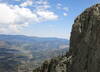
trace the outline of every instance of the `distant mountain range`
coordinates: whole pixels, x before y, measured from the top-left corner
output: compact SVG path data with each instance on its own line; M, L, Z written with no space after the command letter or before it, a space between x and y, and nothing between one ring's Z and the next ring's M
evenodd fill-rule
M6 72L6 69L9 72L19 72L16 70L27 70L28 72L32 71L30 70L37 67L45 60L59 55L62 55L63 52L63 54L67 52L65 51L68 51L69 47L69 40L57 38L48 38L34 37L30 37L22 35L5 35L1 34L0 37L0 71L5 72Z

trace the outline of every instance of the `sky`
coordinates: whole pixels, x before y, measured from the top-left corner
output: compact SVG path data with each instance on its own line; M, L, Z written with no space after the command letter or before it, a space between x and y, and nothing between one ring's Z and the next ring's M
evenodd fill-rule
M70 38L70 34L72 26L72 25L74 22L75 18L87 8L97 3L100 3L100 0L0 0L0 34L4 34L17 35L25 35L30 36L47 37L54 37L68 39Z

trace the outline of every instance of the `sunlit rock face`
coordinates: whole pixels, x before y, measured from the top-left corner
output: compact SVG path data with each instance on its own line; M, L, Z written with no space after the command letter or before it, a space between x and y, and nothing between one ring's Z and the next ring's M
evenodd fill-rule
M70 43L70 51L72 55L72 59L71 72L100 72L100 4L97 4L85 10L81 15L77 17L73 25L71 34Z

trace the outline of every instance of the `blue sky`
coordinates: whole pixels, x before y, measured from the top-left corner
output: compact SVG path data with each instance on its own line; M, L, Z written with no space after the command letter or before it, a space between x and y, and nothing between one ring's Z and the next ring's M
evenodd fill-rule
M46 37L55 37L69 39L72 25L74 23L74 19L82 12L87 8L97 3L100 3L100 0L76 0L78 1L72 0L0 0L0 34L12 34L33 36Z

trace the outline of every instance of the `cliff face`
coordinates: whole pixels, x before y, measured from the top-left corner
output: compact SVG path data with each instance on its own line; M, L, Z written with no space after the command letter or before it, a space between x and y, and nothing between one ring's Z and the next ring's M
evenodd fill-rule
M81 15L76 18L78 19L76 19L72 29L70 41L71 41L70 44L70 51L72 55L72 65L71 72L100 72L100 4L97 4L85 10Z
M70 50L68 54L64 57L61 58L61 61L60 59L56 61L52 60L48 63L47 64L43 64L42 68L40 68L38 69L40 70L35 72L100 72L100 4L97 4L85 10L81 15L77 17L73 25L71 34L70 43ZM67 59L62 59L65 58Z

